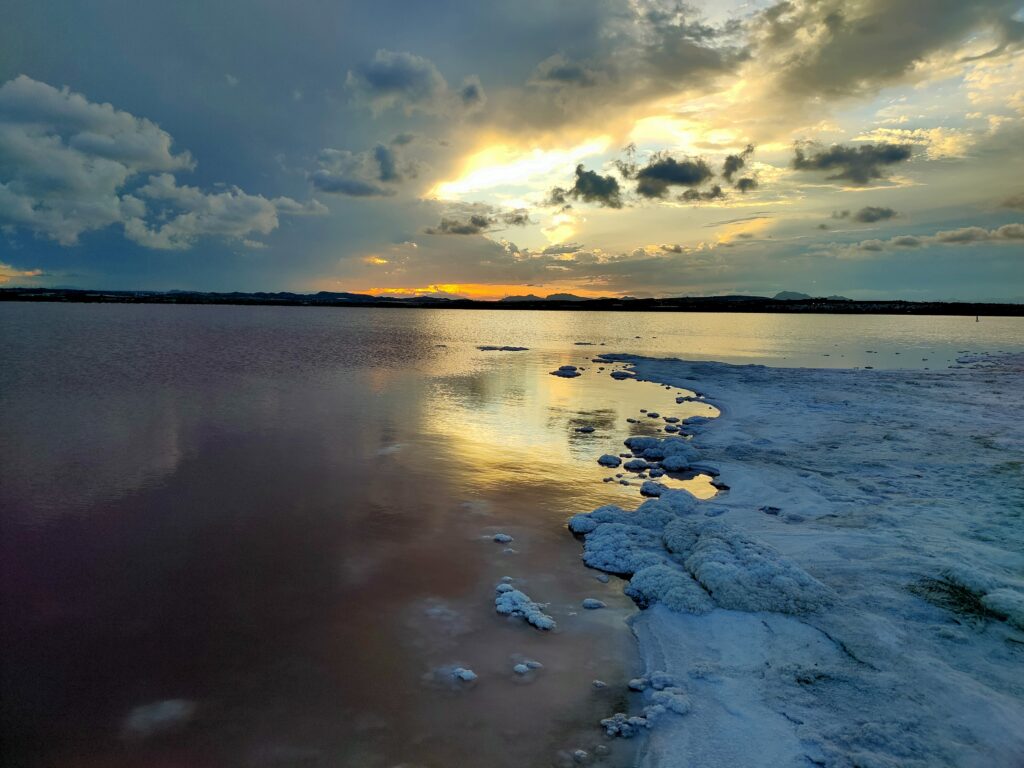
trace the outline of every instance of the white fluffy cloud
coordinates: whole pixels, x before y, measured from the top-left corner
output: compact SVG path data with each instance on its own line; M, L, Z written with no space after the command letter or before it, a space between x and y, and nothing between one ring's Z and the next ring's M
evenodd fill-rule
M234 189L209 195L194 187L178 186L172 172L192 169L196 163L187 151L173 151L173 138L156 124L106 104L94 103L67 88L59 89L22 75L0 86L0 225L25 228L64 245L74 245L84 233L123 223L128 238L153 248L184 248L203 235L237 238L268 233L278 226L278 214L322 213L325 209L317 202L302 204L284 197L273 201ZM153 174L145 185L131 193L130 185L144 174ZM156 203L163 220L157 224L146 223L153 213L151 203Z

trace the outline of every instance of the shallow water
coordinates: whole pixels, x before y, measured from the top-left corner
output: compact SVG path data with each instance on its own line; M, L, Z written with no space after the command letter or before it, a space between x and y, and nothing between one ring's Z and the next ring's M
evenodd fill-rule
M1021 319L727 315L0 304L0 464L3 764L25 765L519 766L559 764L559 750L612 746L606 766L629 764L628 745L604 741L596 722L631 704L623 686L632 674L632 640L623 619L634 610L615 579L604 585L579 563L579 545L563 528L568 515L607 503L638 504L638 484L622 487L594 458L623 451L622 438L663 428L639 409L682 418L713 413L701 402L674 403L679 390L610 378L590 357L613 351L789 365L946 366L963 350L980 351L1020 347ZM559 629L547 634L494 613L493 588L504 575L549 609ZM171 698L196 702L188 724L146 737L122 732L132 709ZM436 679L433 670L455 664L473 668L480 678L469 687ZM705 475L678 479L703 497L715 492ZM540 660L545 667L523 678L511 670L523 658ZM565 363L588 369L576 380L547 375ZM529 346L526 352L481 352L482 343ZM583 612L584 597L599 597L609 608ZM491 540L496 531L514 536L510 549Z

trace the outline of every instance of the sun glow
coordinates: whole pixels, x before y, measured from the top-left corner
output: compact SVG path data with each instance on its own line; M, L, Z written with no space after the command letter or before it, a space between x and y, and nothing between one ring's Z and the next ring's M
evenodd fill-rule
M566 170L584 159L604 152L611 143L611 136L598 136L566 149L548 149L516 147L508 144L494 144L468 157L465 161L459 177L437 183L426 195L443 200L457 200L468 194L486 191L501 187L546 186L566 175Z
M555 293L568 293L592 298L608 294L586 289L579 289L560 284L482 284L464 283L462 284L432 284L420 287L410 287L368 288L359 292L380 296L404 298L427 295L444 296L451 298L467 298L477 300L497 300L507 296L532 294L542 297Z

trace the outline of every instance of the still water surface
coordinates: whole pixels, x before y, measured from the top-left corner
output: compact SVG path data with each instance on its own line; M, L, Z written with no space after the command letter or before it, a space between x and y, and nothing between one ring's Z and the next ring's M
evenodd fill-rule
M783 365L941 368L954 363L957 352L1021 348L1024 328L1021 319L656 314L231 307L0 304L0 473L1 763L19 766L542 766L558 764L560 751L609 745L605 766L629 764L628 746L604 741L596 721L631 706L624 682L636 672L626 617L634 610L615 579L604 585L579 563L579 545L563 528L568 515L607 503L635 506L638 487L607 483L595 456L620 450L625 436L659 429L640 408L682 417L712 413L703 403L675 404L676 391L636 381L615 381L588 360L598 352L613 351ZM546 634L493 612L493 587L508 575L558 620L558 631ZM146 734L125 724L135 708L178 698L192 707L188 721ZM433 671L452 664L470 667L480 678L469 687L438 678ZM564 363L586 366L584 376L567 381L547 374ZM529 657L545 665L524 678L511 666ZM481 344L528 346L527 353L481 352ZM584 597L599 597L609 608L583 612ZM689 486L703 496L714 491L699 478ZM491 541L497 531L515 537L508 547Z

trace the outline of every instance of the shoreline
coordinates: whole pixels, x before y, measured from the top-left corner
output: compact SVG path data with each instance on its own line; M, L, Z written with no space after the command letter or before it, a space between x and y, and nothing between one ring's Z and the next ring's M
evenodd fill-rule
M0 288L0 302L114 304L206 305L215 306L295 306L341 308L438 309L479 310L638 312L675 313L734 313L925 316L978 317L1024 317L1024 303L984 302L831 299L827 298L783 299L746 295L699 297L653 298L589 298L500 301L484 301L468 299L442 299L429 297L395 298L343 292L320 292L312 295L289 292L227 292L6 288Z
M695 461L715 467L731 490L707 502L674 502L671 490L631 511L599 511L574 517L569 528L584 535L586 564L630 577L645 607L630 619L649 684L643 695L647 707L670 704L636 729L645 735L638 760L644 768L670 768L681 755L701 766L909 765L1018 766L1024 761L1024 485L1019 482L1024 436L1014 394L1024 390L1024 358L1020 354L964 358L965 368L937 371L773 368L610 355L604 360L630 364L638 379L698 391L722 413L716 419L688 425ZM673 709L663 691L686 703ZM690 543L676 544L682 526Z

